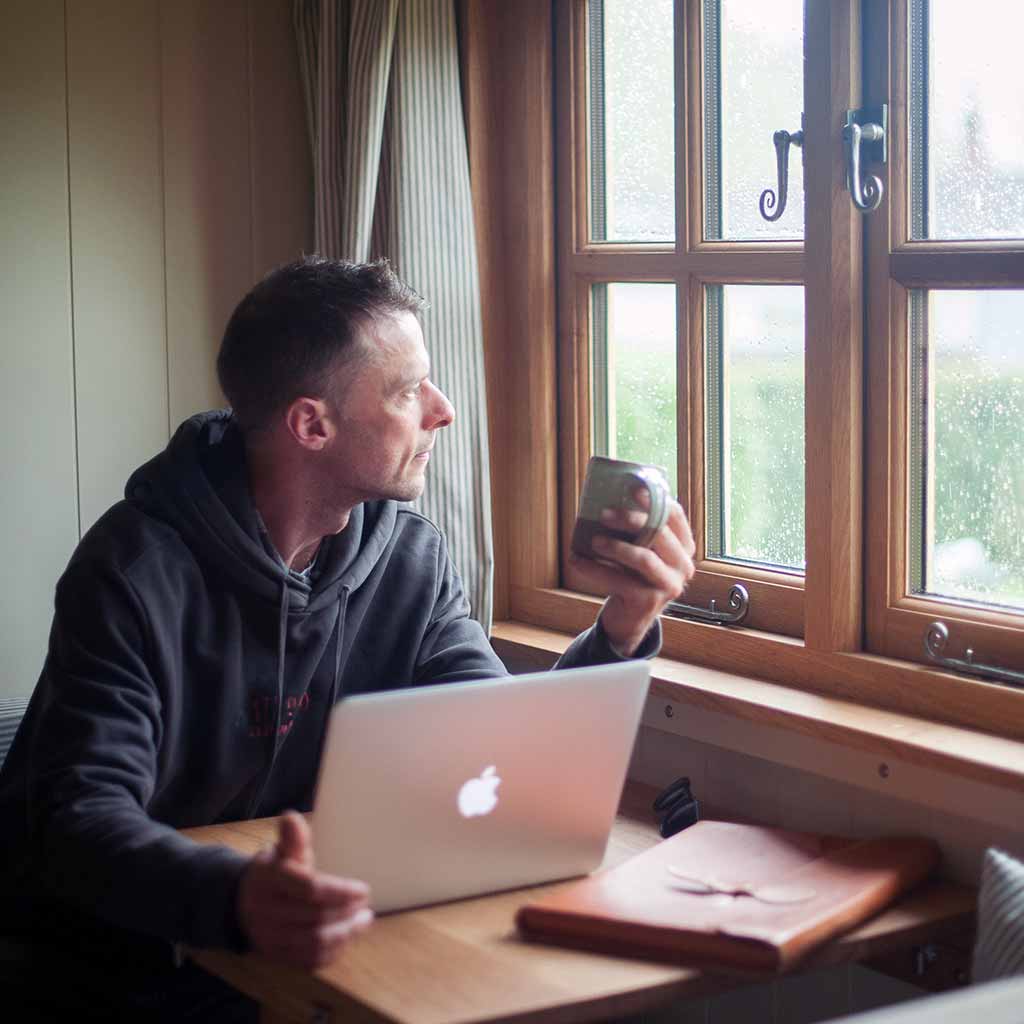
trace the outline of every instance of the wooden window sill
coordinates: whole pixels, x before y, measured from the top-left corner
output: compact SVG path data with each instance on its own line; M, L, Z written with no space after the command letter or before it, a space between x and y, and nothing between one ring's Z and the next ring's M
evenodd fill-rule
M741 752L943 810L1005 825L1019 818L1020 797L1024 790L1024 743L970 729L913 716L664 657L652 660L653 680L642 724L687 738ZM519 621L495 622L491 640L500 657L518 668L544 668L560 655L572 639L570 635Z
M696 665L723 673L726 678L760 678L803 693L831 697L865 708L886 709L915 721L950 724L968 735L978 732L1024 742L1024 690L973 679L924 664L883 657L858 650L819 649L801 639L744 628L730 628L668 617L663 618L663 655L671 663L687 665L687 680ZM592 625L603 602L599 598L559 588L511 586L508 620L574 634Z

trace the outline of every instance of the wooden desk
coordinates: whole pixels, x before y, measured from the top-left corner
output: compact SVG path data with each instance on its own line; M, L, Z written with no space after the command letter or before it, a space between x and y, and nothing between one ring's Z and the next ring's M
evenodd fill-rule
M548 1024L566 1024L636 1013L688 996L701 996L748 984L748 980L655 963L573 951L525 942L516 935L513 918L520 904L553 886L544 886L384 916L343 950L332 966L308 973L270 963L259 956L197 950L191 954L197 962L262 1003L266 1022L401 1022L405 1024L455 1024L513 1022L528 1018ZM870 958L956 934L971 926L975 903L974 889L938 881L924 884L880 916L820 949L805 965L807 969ZM629 784L603 865L610 866L658 841L649 806L655 790ZM274 837L274 818L190 830L187 834L201 842L222 842L244 852L254 852Z

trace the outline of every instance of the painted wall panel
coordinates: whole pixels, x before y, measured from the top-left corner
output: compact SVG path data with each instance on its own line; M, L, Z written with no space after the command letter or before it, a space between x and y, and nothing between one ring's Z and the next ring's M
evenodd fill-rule
M216 352L229 314L248 288L253 277L250 157L248 59L249 17L246 0L224 0L213 5L203 0L162 0L164 125L164 191L167 232L167 297L169 398L172 429L190 413L224 404L215 377Z
M62 2L31 0L9 0L4 4L0 34L0 347L0 555L5 583L0 592L0 696L26 697L34 686L42 664L52 613L53 587L78 538L75 456L73 362L68 227L64 16Z
M222 403L214 374L214 356L229 312L257 275L312 245L312 184L289 0L232 0L226 3L116 0L66 6L58 0L9 0L0 12L0 379L0 552L9 585L0 596L0 697L28 696L39 674L52 614L53 589L83 529L122 494L126 473L164 446L168 434L187 413Z
M155 0L105 0L101 3L68 6L69 165L79 459L79 481L83 532L121 495L128 474L165 445L168 437L166 336L164 310L164 249L161 174L159 9Z
M295 258L311 248L313 235L312 170L297 52L293 39L290 3L252 2L252 38L250 76L252 84L251 126L252 137L253 237L253 268L255 280L277 265Z

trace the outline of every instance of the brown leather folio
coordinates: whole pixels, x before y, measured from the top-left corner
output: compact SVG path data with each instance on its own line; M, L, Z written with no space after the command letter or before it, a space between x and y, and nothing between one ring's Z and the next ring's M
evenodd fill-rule
M715 821L701 821L617 866L567 884L519 910L516 922L525 937L596 951L650 958L720 970L782 972L794 966L813 948L865 920L929 874L938 862L938 848L932 840L907 837L861 840Z

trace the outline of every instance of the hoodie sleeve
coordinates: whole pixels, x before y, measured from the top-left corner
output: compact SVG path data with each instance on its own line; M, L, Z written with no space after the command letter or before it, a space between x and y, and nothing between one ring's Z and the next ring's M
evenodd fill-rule
M432 619L422 643L417 666L416 684L480 679L508 674L491 647L479 623L469 617L470 610L459 575L452 564L443 539L439 548L437 572L437 594ZM625 659L615 650L598 618L595 624L577 637L557 661L555 668L573 668L655 656L661 648L661 622L655 622L631 659Z
M146 652L151 639L145 612L127 578L113 570L102 574L72 566L59 583L49 653L35 696L25 770L29 876L54 900L83 909L115 925L171 941L182 941L199 947L238 945L234 895L247 858L223 847L200 846L150 817L145 810L159 783L159 756L162 728L160 694L147 668Z
M611 663L628 660L647 659L654 657L659 653L661 646L661 623L657 619L641 642L635 653L625 659L615 648L605 632L599 617L594 625L575 638L556 663L555 668L566 668Z

